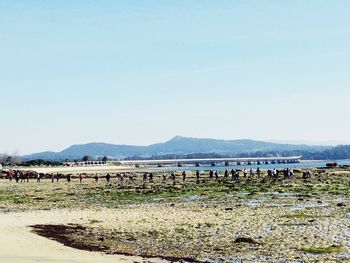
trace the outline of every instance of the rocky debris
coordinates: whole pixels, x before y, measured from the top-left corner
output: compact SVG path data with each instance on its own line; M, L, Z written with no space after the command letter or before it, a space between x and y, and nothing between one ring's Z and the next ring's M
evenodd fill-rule
M253 239L249 237L239 237L235 239L234 243L245 243L254 244L258 244L258 242L257 242Z

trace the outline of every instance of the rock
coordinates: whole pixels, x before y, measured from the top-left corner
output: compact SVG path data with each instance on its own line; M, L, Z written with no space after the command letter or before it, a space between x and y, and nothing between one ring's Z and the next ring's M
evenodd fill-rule
M233 242L236 243L246 243L253 244L257 244L257 242L251 238L247 237L238 237L240 238L235 238L237 239Z
M346 205L344 203L340 202L341 203L337 203L336 206L339 207L345 207Z
M225 208L225 211L232 211L234 209L230 207L227 208Z

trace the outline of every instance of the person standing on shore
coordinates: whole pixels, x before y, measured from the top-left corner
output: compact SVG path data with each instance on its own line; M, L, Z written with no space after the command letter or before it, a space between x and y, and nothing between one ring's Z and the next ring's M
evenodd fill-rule
M200 173L197 169L196 174L196 182L198 185L200 178Z
M107 172L106 179L107 185L110 181L111 177L112 176L108 173Z
M261 176L261 171L259 167L257 167L257 172L256 170L257 174L258 180Z
M94 177L95 181L95 183L99 183L98 182L99 177L97 173L96 173Z
M186 172L184 170L182 174L183 180L184 183L186 179Z
M294 174L294 173L293 169L290 169L289 172L289 177L292 178Z
M231 169L231 172L232 180L236 179L235 178L235 170L233 169Z
M67 177L67 182L70 183L71 181L71 174L67 174L66 179Z
M213 177L213 171L211 169L209 172L209 178L212 179Z
M237 180L238 182L240 175L239 170L238 170L236 171L235 172L235 180Z
M271 179L272 179L273 175L273 173L271 169L268 169L268 178Z
M80 172L79 177L80 184L82 184L83 176L82 172L81 174Z
M252 168L251 168L249 172L250 174L250 178L253 178L254 176L254 172Z
M173 185L177 184L176 183L176 171L174 171L173 173L172 171L171 177L173 181Z
M10 183L12 181L13 177L13 172L14 171L10 170L8 171L7 172L7 176L8 176Z
M277 178L278 174L277 170L276 169L275 167L273 170L273 177L276 178Z
M19 171L15 171L15 179L16 183L18 183L20 178Z

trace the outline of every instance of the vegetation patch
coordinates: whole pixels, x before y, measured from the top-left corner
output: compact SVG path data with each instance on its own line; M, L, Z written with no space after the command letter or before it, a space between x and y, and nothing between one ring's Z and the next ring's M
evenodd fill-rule
M304 247L300 249L303 252L316 254L331 253L339 253L341 251L341 247L337 246L332 246L328 247Z

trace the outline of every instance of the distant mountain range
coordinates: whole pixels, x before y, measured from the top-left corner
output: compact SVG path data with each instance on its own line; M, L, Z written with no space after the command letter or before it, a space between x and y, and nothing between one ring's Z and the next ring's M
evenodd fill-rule
M197 153L212 153L235 156L241 154L247 154L257 152L291 152L296 151L319 152L329 149L329 146L321 146L298 144L283 144L252 140L224 140L197 138L193 138L177 136L166 142L154 144L148 146L118 145L103 143L91 143L79 145L74 145L60 152L43 152L22 156L22 160L32 160L36 159L51 160L63 160L67 159L74 160L79 160L84 156L88 155L96 159L105 156L115 159L122 159L127 157L138 156L142 157L153 156L158 156L170 154L177 154L181 155Z

